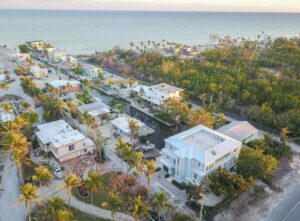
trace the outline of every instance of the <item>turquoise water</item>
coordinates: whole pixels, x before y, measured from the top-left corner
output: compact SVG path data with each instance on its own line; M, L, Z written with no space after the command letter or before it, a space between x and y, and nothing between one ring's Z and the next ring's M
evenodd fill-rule
M0 43L6 44L10 47L14 47L23 42L31 40L42 40L50 42L70 53L78 54L81 53L92 53L96 50L106 50L115 46L128 47L131 41L136 42L152 40L159 41L163 39L184 44L203 44L207 43L211 33L217 33L222 36L230 35L234 37L254 38L263 32L271 37L280 36L296 36L300 34L300 14L266 13L224 13L178 12L127 12L105 11L67 11L27 10L0 10Z

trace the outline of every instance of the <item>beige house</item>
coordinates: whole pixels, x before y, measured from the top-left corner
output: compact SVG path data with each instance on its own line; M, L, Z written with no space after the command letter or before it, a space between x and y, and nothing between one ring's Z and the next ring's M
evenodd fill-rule
M63 120L56 121L36 126L38 130L35 133L39 142L41 147L46 151L51 151L56 158L59 162L63 162L83 155L89 153L94 153L96 149L94 142L90 139L86 137L78 131L73 129L72 127Z
M48 69L40 67L39 65L34 65L36 66L32 66L30 70L31 73L35 78L39 79L47 76L48 74Z

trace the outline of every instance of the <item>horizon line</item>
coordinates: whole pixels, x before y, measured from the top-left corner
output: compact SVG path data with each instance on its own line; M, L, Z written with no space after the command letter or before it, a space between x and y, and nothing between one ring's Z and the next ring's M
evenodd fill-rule
M292 14L300 14L300 11L242 11L244 10L238 11L233 11L227 10L221 11L201 10L181 10L183 11L177 10L133 10L135 9L130 10L126 9L127 10L117 9L70 9L56 8L58 9L50 8L51 9L43 8L0 8L0 10L9 10L32 11L98 11L117 12L173 12L192 13L198 12L201 13L273 13Z

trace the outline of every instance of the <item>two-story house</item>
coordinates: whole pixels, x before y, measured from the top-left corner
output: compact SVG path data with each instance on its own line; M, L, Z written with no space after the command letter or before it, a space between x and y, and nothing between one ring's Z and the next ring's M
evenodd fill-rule
M38 130L35 133L39 142L41 147L47 152L51 151L60 163L88 153L93 153L96 148L94 142L79 132L79 131L75 130L63 120L56 121L36 126Z
M241 147L241 142L231 138L221 133L208 128L202 125L199 125L195 127L165 139L165 146L161 151L161 155L158 160L159 164L163 171L174 177L176 181L180 182L189 183L196 185L199 185L203 179L205 177L219 167L223 167L229 169L233 167L239 154Z
M151 86L139 85L133 88L133 91L137 93L141 98L149 102L155 108L159 109L160 107L168 98L181 99L181 93L183 90L177 87L165 83L162 83L154 85Z

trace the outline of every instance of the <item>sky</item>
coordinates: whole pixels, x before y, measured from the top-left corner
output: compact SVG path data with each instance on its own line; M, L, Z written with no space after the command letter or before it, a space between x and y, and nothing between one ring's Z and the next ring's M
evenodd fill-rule
M127 10L150 11L221 11L254 12L300 12L300 0L0 0L0 9L51 9L98 10Z

